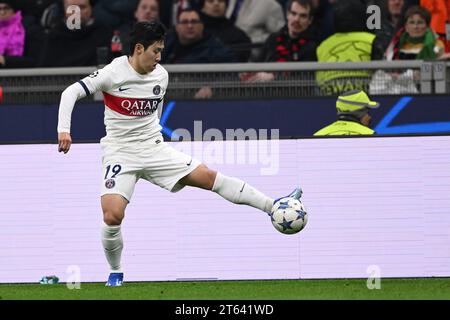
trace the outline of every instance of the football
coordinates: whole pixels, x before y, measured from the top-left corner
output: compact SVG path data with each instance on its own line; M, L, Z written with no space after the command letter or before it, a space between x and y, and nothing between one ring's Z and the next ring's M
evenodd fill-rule
M307 212L304 206L301 201L290 197L286 197L279 200L275 203L273 207L270 215L273 226L280 232L284 234L294 234L300 232L304 228L307 223L308 217Z

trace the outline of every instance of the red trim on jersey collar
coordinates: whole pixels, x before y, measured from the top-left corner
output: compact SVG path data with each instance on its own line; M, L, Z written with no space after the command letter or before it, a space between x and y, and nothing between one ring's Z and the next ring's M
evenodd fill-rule
M141 99L124 97L120 97L112 95L106 92L103 92L104 98L104 102L105 106L114 111L124 115L133 116L147 116L153 114L157 109L159 104L162 100L162 98L148 99Z

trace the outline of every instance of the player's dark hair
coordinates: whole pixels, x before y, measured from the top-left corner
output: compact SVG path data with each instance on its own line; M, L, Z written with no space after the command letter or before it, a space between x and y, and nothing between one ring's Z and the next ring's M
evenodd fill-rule
M163 41L165 37L167 29L161 22L157 21L146 21L144 22L138 22L134 25L133 29L130 34L130 51L131 55L133 55L135 47L138 43L142 44L145 50L150 46L156 42Z

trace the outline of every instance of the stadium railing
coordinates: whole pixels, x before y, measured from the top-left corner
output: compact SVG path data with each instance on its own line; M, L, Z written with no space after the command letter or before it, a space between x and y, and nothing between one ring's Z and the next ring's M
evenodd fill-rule
M444 94L450 92L450 62L400 61L373 61L371 62L319 63L303 62L222 64L164 65L170 76L169 86L166 99L192 100L201 88L209 88L212 94L211 99L229 100L242 99L286 98L315 97L335 94L352 88L355 83L373 95L408 94ZM63 90L68 86L95 71L99 67L92 67L29 69L20 69L0 70L0 85L3 89L3 103L57 103ZM317 75L321 72L327 78L334 78L326 85L319 85ZM102 100L101 93L86 99L91 100ZM336 80L344 80L339 84Z

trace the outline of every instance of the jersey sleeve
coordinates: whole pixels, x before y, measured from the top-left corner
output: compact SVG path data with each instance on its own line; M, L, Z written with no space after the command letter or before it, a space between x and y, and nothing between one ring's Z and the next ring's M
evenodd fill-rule
M70 133L71 125L71 117L74 106L77 101L98 91L107 89L112 86L112 81L111 72L108 67L96 71L76 83L73 84L64 90L61 97L59 108L57 131Z
M99 91L106 91L113 86L113 80L114 76L112 71L108 66L98 70L92 73L88 76L79 81L79 83L83 88L87 96Z
M70 133L71 123L71 115L76 101L85 97L87 95L83 89L77 82L68 87L62 92L60 101L58 117L58 122L57 131L58 133L65 132Z

